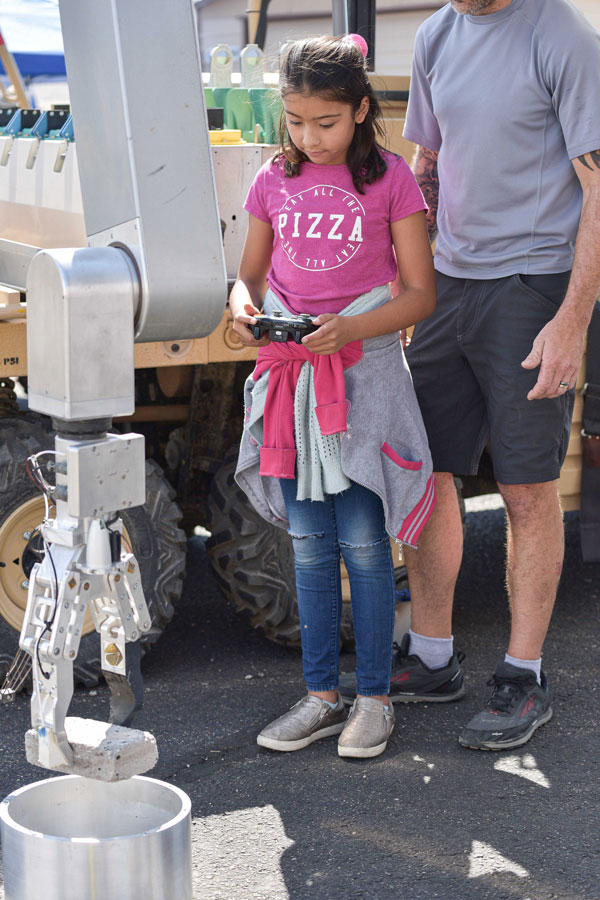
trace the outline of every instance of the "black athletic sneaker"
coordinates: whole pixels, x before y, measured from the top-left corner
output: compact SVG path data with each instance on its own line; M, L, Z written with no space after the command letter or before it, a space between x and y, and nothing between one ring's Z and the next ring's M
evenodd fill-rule
M516 667L504 661L498 665L494 674L487 684L495 686L486 708L475 716L463 730L458 740L462 746L484 750L495 750L508 749L520 746L528 741L536 729L550 720L553 714L548 686L544 673L541 674L541 685L538 684L535 673L531 670Z
M460 664L464 658L464 653L454 653L447 665L438 669L429 669L416 654L409 655L410 634L406 633L403 638L399 647L395 644L396 652L393 658L389 695L392 702L448 702L460 699L464 694L463 676ZM352 703L356 694L356 678L354 673L340 676L339 690L345 703Z

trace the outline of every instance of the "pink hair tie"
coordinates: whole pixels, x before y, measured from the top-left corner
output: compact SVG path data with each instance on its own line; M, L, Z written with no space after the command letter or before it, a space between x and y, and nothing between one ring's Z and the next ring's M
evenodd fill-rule
M367 43L364 38L360 35L356 33L351 33L344 36L344 40L350 42L354 44L358 47L362 54L365 59L368 54L368 47Z

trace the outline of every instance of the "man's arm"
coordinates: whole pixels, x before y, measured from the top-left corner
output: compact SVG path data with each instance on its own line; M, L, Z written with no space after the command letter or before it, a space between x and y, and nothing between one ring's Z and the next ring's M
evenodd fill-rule
M430 242L434 240L437 232L437 217L439 190L439 185L437 168L438 152L418 145L412 164L412 169L428 207L426 219Z
M528 394L529 400L561 396L564 391L559 382L567 383L571 389L575 384L584 352L586 332L600 287L600 150L587 153L572 161L583 190L583 203L576 241L574 262L566 296L554 318L540 331L533 344L532 351L522 363L524 368L532 369L541 366L535 387Z

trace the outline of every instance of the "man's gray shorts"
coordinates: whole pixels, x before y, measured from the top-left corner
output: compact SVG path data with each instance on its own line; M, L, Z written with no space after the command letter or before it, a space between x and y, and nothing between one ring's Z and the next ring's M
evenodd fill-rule
M573 390L555 399L527 400L527 395L537 380L539 369L527 370L520 365L531 350L534 338L555 314L565 295L570 272L546 275L517 275L491 280L459 279L436 272L438 296L436 311L426 320L416 325L411 343L406 353L429 440L435 471L462 474L476 474L483 449L488 441L496 480L505 484L522 484L546 482L558 478L567 449L574 398Z

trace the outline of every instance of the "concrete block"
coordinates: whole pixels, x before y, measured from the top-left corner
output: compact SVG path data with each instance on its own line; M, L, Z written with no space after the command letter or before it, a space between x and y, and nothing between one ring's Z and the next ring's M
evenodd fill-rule
M65 733L73 751L73 762L71 766L57 766L52 769L67 774L73 774L102 781L115 782L145 773L154 767L158 759L158 752L155 738L151 733L98 721L76 717L66 717L65 722ZM32 728L25 734L25 744L27 760L31 764L45 768L39 761L39 742L37 730Z

